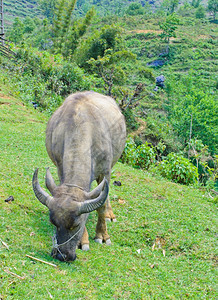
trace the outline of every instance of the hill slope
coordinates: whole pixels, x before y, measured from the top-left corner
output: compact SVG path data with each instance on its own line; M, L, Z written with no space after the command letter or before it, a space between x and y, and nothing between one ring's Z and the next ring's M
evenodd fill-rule
M0 163L1 186L0 191L0 257L1 263L0 280L1 299L80 299L216 299L215 287L216 239L215 205L212 200L198 190L191 187L182 186L160 179L155 178L150 174L121 164L117 164L114 171L114 179L122 181L122 187L116 187L111 184L110 194L113 206L118 222L109 224L108 229L113 243L111 247L94 243L90 238L90 252L82 252L77 249L78 258L74 263L66 264L53 260L49 254L52 246L51 239L54 230L49 222L47 209L36 200L32 191L31 180L33 171L36 167L40 167L40 179L44 177L44 168L52 165L46 153L44 143L44 133L47 121L47 117L32 108L24 106L20 101L13 97L11 92L1 82L0 99L0 146L1 150ZM91 214L88 223L90 237L94 237L96 214ZM38 262L31 261L26 254L57 264L57 268ZM10 203L3 201L10 196L14 196L14 201ZM55 175L55 168L51 170Z
M20 1L14 0L4 0L3 2L5 15L4 18L6 29L12 24L15 17L24 18L28 16L31 17L39 17L40 13L39 9L38 8L38 1L30 0L24 0Z

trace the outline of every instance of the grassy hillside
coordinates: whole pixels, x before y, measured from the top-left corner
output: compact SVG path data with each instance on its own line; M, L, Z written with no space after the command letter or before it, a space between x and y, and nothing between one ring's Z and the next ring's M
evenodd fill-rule
M167 80L169 75L177 75L179 79L191 70L192 70L202 78L203 78L207 86L214 86L216 81L216 77L217 63L216 59L217 55L217 40L218 28L216 24L215 24L192 18L180 18L180 20L175 31L176 37L170 39L170 53L168 57L166 57L166 45L160 37L162 32L159 25L159 22L164 22L164 18L146 20L142 17L137 16L136 18L129 18L126 22L122 24L125 31L125 37L128 47L133 53L137 55L137 59L144 64L150 64L156 60L163 60L163 66L153 67L155 74L164 74Z
M31 17L39 17L40 12L38 8L38 4L37 1L31 0L19 0L21 1L13 0L4 0L3 2L5 15L4 18L6 29L12 24L15 17L24 18L28 16Z
M44 142L47 117L31 107L26 106L13 96L13 92L0 81L0 147L1 151L0 162L0 175L1 179L0 194L0 258L1 262L0 277L0 299L7 299L168 299L216 299L216 271L215 267L217 262L216 249L216 220L214 200L195 188L178 185L159 178L155 178L149 173L131 168L120 163L115 166L113 180L119 180L123 183L121 187L116 187L111 183L110 194L112 203L118 222L109 224L108 229L113 243L111 247L97 244L93 241L96 218L96 213L91 214L88 223L88 230L90 234L90 252L84 252L77 250L78 259L70 264L59 262L50 257L53 229L49 221L47 209L36 200L31 187L31 180L34 169L40 167L40 182L43 187L44 167L53 166L46 153ZM26 254L56 264L57 268L29 259ZM14 201L8 203L3 200L13 195ZM51 168L53 175L56 168Z

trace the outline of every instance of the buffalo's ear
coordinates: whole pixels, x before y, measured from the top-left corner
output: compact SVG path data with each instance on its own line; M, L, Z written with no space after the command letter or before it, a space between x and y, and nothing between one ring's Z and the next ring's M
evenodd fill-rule
M79 212L81 214L85 213L89 213L101 207L105 202L107 198L109 190L109 186L108 182L105 177L103 180L102 189L99 196L97 198L88 200L82 203L80 203Z
M53 200L53 198L46 192L42 189L38 181L38 168L37 168L34 173L32 180L32 182L33 190L37 198L41 203L49 208Z

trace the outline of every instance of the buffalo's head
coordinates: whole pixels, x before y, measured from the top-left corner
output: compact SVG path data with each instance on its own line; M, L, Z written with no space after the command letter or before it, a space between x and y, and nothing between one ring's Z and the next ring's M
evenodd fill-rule
M49 208L50 214L50 220L52 224L56 226L56 234L54 238L54 243L52 252L52 256L62 261L72 261L76 259L76 249L79 244L83 234L88 214L102 206L106 201L109 189L108 183L105 178L93 191L87 192L75 185L63 184L57 187L48 168L46 174L46 185L52 195L52 197L40 187L38 180L38 169L36 169L33 176L32 183L34 192L36 196L41 203Z

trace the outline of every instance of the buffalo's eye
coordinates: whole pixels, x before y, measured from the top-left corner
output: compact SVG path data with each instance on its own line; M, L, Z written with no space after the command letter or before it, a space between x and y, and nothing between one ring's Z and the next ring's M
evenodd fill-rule
M77 227L78 229L78 227L80 223L80 218L77 218L73 220L67 227L68 230L75 230Z

